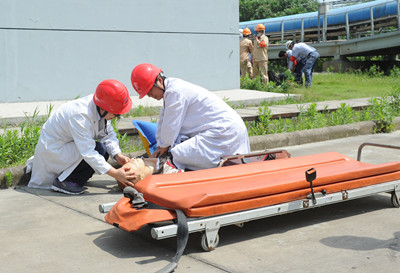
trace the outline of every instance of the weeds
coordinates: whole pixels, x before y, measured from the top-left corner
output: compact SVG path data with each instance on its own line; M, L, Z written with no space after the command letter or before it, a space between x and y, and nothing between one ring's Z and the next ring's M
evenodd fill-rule
M268 92L283 93L289 94L289 91L294 88L295 84L293 75L288 71L285 71L285 80L278 84L270 80L268 84L267 84L263 82L260 75L257 75L255 78L251 79L246 75L244 78L241 78L241 89L254 90L263 91Z
M14 178L11 172L6 172L5 175L5 180L7 187L11 187L13 182Z
M21 123L19 129L9 129L7 123L5 123L3 128L4 132L0 136L0 168L8 167L15 165L20 165L24 164L29 157L33 155L34 151L40 135L41 127L45 120L37 121L38 112L36 109L33 114L32 118L27 118L25 122ZM46 117L49 116L53 108L49 107Z
M318 111L316 103L312 103L307 107L300 107L298 116L296 118L278 119L272 119L272 115L270 109L266 105L259 108L259 121L247 122L248 131L250 136L297 131L311 129L348 124L368 120L374 120L376 124L374 131L376 133L385 133L390 132L394 129L393 120L395 116L400 116L400 111L399 107L400 99L400 86L392 91L391 96L385 96L381 98L374 98L370 100L370 106L360 111L356 111L350 106L342 103L336 111L331 112L327 111L327 107Z
M374 128L374 132L377 133L391 132L394 128L394 126L392 123L394 116L393 109L391 105L388 100L388 96L383 98L374 98L370 100L371 105L370 107L372 114L372 118L376 120L376 127Z
M357 119L361 118L361 116L357 116L356 112L352 109L352 107L343 103L342 103L339 108L335 111L330 114L329 118L328 123L330 126L341 125L352 123L356 121Z
M118 139L120 148L123 153L128 153L141 150L144 150L144 147L138 137L131 137L126 134L128 133L122 134L121 134L117 128L118 128L118 119L112 119L111 122Z
M158 115L160 111L160 107L145 107L141 105L137 106L139 107L133 109L130 111L129 111L128 115L123 115L125 116L134 117L145 116L149 116Z

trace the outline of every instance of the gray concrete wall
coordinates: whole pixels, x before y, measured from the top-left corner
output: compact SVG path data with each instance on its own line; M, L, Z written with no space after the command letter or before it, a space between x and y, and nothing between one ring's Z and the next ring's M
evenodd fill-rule
M12 102L65 100L93 93L98 83L104 79L113 78L124 83L132 95L136 94L130 83L130 73L134 66L143 62L150 62L162 68L167 76L178 77L203 86L211 90L218 90L240 88L239 75L238 0L232 0L146 0L102 0L90 1L68 0L1 0L0 5L0 102Z

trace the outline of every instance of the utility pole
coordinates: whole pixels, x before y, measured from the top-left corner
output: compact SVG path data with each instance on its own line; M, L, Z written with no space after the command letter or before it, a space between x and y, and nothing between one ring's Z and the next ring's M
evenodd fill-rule
M323 0L323 2L319 2L318 5L318 42L321 42L320 31L320 17L322 14L323 18L322 39L323 42L326 42L327 36L327 15L329 11L329 5Z

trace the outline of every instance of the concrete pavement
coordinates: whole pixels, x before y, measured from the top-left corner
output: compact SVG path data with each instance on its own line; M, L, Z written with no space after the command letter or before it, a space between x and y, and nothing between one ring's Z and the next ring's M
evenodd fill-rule
M373 196L308 210L254 221L245 224L243 228L232 226L220 228L220 244L213 252L203 252L200 246L200 233L191 234L185 251L175 272L336 272L397 272L400 264L400 209L392 207L389 194L379 194ZM1 271L6 273L33 272L154 272L167 264L172 258L175 252L175 238L156 241L151 238L147 227L135 233L129 233L118 229L104 222L104 216L98 212L98 204L117 201L122 195L118 192L114 181L106 175L97 175L89 183L87 192L80 196L70 196L45 190L34 190L21 187L0 191L0 249ZM312 154L329 151L336 151L355 158L359 144L366 142L373 142L400 145L400 130L389 134L365 135L280 148L286 149L294 156ZM391 161L400 161L400 153L395 150L370 147L364 149L362 161L373 163L381 163Z

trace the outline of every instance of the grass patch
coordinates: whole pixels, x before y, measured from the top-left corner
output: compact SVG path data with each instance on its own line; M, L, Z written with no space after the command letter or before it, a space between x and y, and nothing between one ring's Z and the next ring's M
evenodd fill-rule
M246 77L241 80L241 88L245 89L290 94L297 94L301 95L301 99L296 102L289 100L277 102L267 103L268 105L285 104L337 100L354 99L359 98L382 97L390 94L392 90L400 86L400 72L398 68L393 68L387 76L383 75L376 66L372 68L364 73L357 71L353 73L314 73L313 78L313 85L309 88L295 84L290 74L287 79L279 86L272 82L268 84L263 83L259 77L252 79Z
M400 86L400 78L398 77L385 76L381 77L372 77L364 74L360 75L354 74L334 73L321 73L313 75L313 84L311 88L294 87L291 91L292 94L299 94L303 95L303 100L308 102L351 99L373 97L378 97L388 95L395 86Z
M161 107L152 106L148 107L145 107L141 105L138 106L138 107L131 109L128 113L123 115L125 117L131 117L150 116L157 116L158 118L160 111Z

